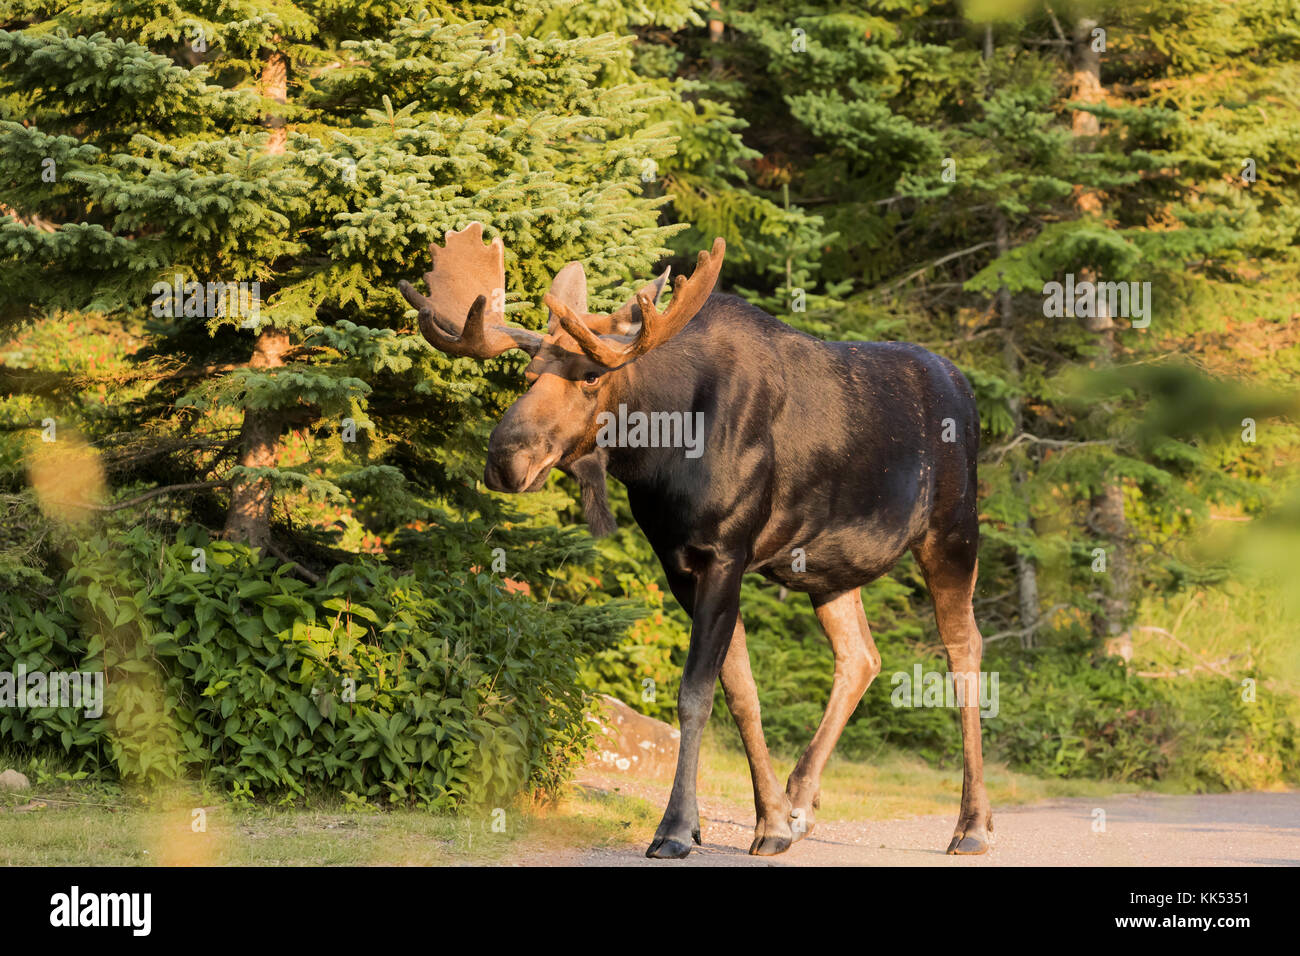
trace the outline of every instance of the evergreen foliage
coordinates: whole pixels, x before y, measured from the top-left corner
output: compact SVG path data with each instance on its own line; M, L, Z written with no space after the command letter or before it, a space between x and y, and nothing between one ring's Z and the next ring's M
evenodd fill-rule
M1261 786L1296 772L1297 650L1277 582L1299 540L1295 377L1300 364L1300 11L1294 1L810 2L793 9L770 0L447 3L0 0L0 459L1 662L94 662L107 633L125 645L110 679L128 681L122 661L145 660L178 721L163 724L169 774L202 768L228 784L301 795L301 780L439 806L456 805L479 772L423 760L417 720L398 735L402 759L347 781L313 754L227 761L231 737L201 714L222 702L178 638L192 592L164 569L191 543L232 528L223 555L320 623L353 577L371 582L348 620L399 661L386 692L419 698L420 676L402 649L464 625L468 702L505 647L529 647L534 696L494 695L482 718L522 739L491 779L553 788L582 745L574 687L604 690L670 720L689 630L616 486L610 489L621 530L596 543L583 530L575 485L559 475L537 496L491 496L479 482L488 431L524 385L517 353L480 363L428 348L395 285L428 269L428 244L476 219L505 242L508 318L541 330L541 295L566 261L583 261L596 310L622 302L636 283L723 235L729 248L721 285L822 338L914 340L956 361L975 388L983 429L979 620L1008 702L987 727L992 751L1040 772L1186 781L1192 787ZM845 752L865 757L888 743L956 754L955 716L890 706L891 672L944 667L920 573L909 559L863 594L886 669L843 735ZM769 739L778 751L802 748L819 719L831 672L808 602L751 579L742 600ZM91 726L44 714L0 732L25 745L56 739L138 778L153 772L114 728L129 710ZM1047 289L1066 280L1146 287L1148 315L1048 316ZM212 578L214 665L253 680L239 649L241 586ZM295 701L311 678L288 622L255 635L277 659L268 679ZM70 456L52 470L84 479L71 496L42 487L49 420ZM256 285L256 310L210 308L207 283ZM87 592L117 579L140 611L121 620ZM496 761L487 731L467 730L456 759ZM1254 709L1234 697L1241 679L1260 682ZM1106 655L1128 639L1137 656L1125 667ZM1223 611L1250 625L1221 639ZM396 698L371 712L387 720L403 710ZM281 721L297 709L258 698ZM179 309L159 305L179 280ZM718 730L732 733L719 696Z

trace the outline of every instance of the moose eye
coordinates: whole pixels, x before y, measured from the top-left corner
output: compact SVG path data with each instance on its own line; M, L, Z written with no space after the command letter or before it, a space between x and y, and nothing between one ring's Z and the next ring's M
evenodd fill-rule
M587 372L583 378L583 383L589 386L595 386L599 381L600 375L595 372Z

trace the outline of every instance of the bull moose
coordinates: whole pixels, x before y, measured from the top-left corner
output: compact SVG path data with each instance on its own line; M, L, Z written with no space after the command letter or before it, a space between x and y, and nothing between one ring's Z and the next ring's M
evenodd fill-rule
M910 549L923 572L953 674L969 691L978 677L983 642L972 609L978 546L977 487L978 415L969 383L952 363L918 346L904 343L824 342L794 329L736 296L713 293L726 249L721 237L699 259L691 278L678 277L665 312L655 306L668 276L667 270L612 314L588 314L585 269L573 261L558 273L544 299L550 318L547 334L504 324L504 250L500 237L485 245L479 222L432 245L427 297L403 281L399 285L429 343L449 355L489 358L515 348L530 354L526 392L509 408L491 434L484 478L489 489L510 493L538 491L554 467L577 478L588 523L597 536L615 528L606 495L607 473L625 484L632 514L652 545L674 595L693 620L679 697L680 750L670 799L646 856L683 859L701 839L696 795L699 748L719 676L746 750L755 796L756 826L750 854L778 855L813 830L823 768L850 716L882 665L864 612L859 589L886 572ZM833 682L824 718L782 789L765 744L739 603L746 571L808 594L834 654ZM991 844L992 818L983 778L980 716L975 693L959 695L964 761L963 793L949 854L983 854ZM646 413L703 414L702 451L693 457L663 441L633 448L598 440L599 422L621 406Z

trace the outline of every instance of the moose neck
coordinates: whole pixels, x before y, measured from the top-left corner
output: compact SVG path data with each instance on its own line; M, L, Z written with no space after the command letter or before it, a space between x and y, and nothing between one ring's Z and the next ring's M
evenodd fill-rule
M649 355L621 370L598 419L597 445L606 449L608 472L630 487L670 483L683 466L701 462L706 453L709 422L699 399L701 370L697 361L675 361L675 350L669 346L660 354Z

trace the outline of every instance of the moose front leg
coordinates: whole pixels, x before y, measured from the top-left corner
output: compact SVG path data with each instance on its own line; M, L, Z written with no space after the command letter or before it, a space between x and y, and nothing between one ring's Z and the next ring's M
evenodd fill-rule
M696 790L699 752L703 731L711 712L715 686L725 659L738 615L740 586L744 568L743 561L727 556L717 556L708 560L695 574L696 583L690 643L678 698L678 711L681 735L677 765L672 789L664 816L646 853L647 857L665 859L685 858L689 853L692 841L701 842Z

